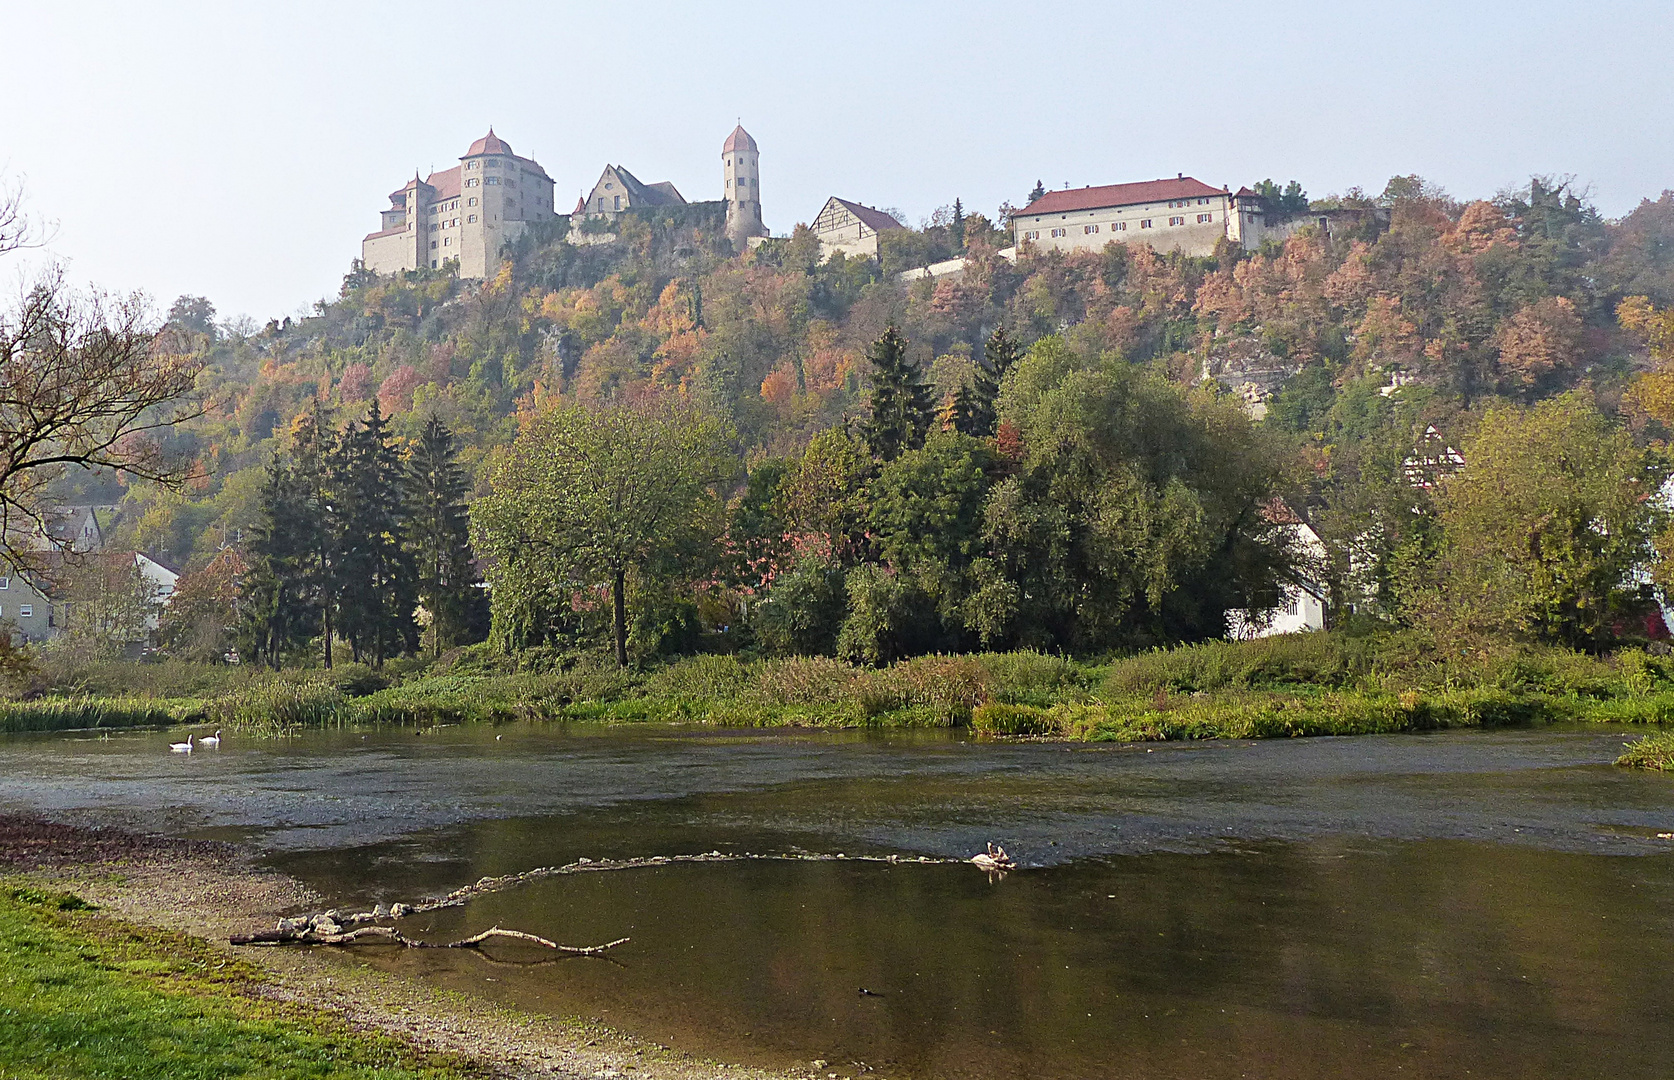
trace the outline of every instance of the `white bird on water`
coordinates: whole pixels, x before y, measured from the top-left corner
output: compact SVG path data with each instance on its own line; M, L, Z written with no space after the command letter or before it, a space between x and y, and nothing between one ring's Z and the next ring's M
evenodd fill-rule
M198 742L200 746L218 746L221 741L221 729L216 729L215 733L211 736L207 736Z
M172 752L183 753L191 753L193 749L193 737L190 733L185 743L170 743L170 749Z

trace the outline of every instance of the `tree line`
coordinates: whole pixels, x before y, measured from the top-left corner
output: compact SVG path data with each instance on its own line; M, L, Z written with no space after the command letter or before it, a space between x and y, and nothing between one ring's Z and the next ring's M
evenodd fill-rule
M435 651L481 639L487 630L487 602L469 542L464 476L454 458L453 439L445 424L433 416L405 456L398 452L376 400L363 419L332 430L317 407L299 417L290 434L288 449L270 462L239 586L236 639L241 658L275 667L307 658L332 666L336 641L345 642L354 660L379 665L389 658L417 653L424 643Z

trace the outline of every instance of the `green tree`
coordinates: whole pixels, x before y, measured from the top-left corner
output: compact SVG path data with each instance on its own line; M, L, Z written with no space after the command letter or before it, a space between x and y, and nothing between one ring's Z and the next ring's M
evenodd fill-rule
M239 624L239 584L250 568L237 549L229 547L221 551L205 566L180 577L159 618L158 645L169 655L202 663L221 663L235 643Z
M1668 469L1635 446L1629 434L1602 415L1588 397L1573 392L1526 410L1502 405L1490 410L1463 449L1466 467L1442 483L1439 500L1442 550L1434 582L1419 613L1440 615L1460 632L1515 636L1577 648L1598 647L1610 641L1612 625L1636 595L1630 575L1650 558L1652 539L1667 518L1654 497Z
M356 660L368 659L376 666L392 656L418 651L419 629L416 621L417 585L411 554L405 545L404 468L389 439L387 425L375 397L362 424L350 424L337 444L332 479L337 523L336 558L338 629L348 641Z
M590 590L607 589L611 596L613 643L618 665L627 665L628 591L630 574L651 585L690 578L712 566L714 543L720 532L722 507L714 487L736 469L727 428L717 418L682 402L654 401L610 404L593 409L566 403L533 422L490 475L492 493L474 504L471 520L492 568L494 637L505 647L517 648L546 640L559 611Z
M997 327L984 346L983 361L977 364L970 384L960 388L955 398L954 422L956 429L964 434L981 437L995 434L996 418L995 407L1003 378L1020 357L1020 349L1002 325Z
M453 435L438 417L428 418L407 462L407 538L415 564L418 597L430 617L431 646L439 652L451 646L483 640L487 631L487 599L480 582L469 540L469 519L465 504L465 478L454 457Z
M908 359L906 342L892 323L869 350L868 358L871 364L869 414L861 426L862 436L871 454L879 461L890 462L907 450L922 446L933 415L933 390L925 381L919 366Z
M1262 510L1277 488L1287 458L1277 440L1255 427L1236 403L1205 390L1187 392L1118 360L1085 366L1053 340L1033 347L1006 384L999 415L1019 429L1024 453L1013 474L997 484L985 507L985 539L995 563L970 609L983 640L1090 651L1214 637L1224 634L1226 609L1272 607L1290 560L1280 533Z
M292 472L276 452L268 467L249 544L248 572L243 575L237 641L242 660L279 668L288 653L311 638L316 621L307 599L305 565L310 553L305 542L300 542L294 527L303 514L304 498Z
M1042 181L1037 178L1037 183L1029 194L1028 199L1025 205L1035 202L1044 197L1046 190Z

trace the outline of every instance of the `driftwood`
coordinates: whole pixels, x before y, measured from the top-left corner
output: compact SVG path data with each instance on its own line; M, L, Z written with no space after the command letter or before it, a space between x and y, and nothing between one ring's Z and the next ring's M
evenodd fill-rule
M348 931L310 925L301 929L284 928L230 937L229 942L234 945L265 945L310 944L344 946L359 944L392 944L412 948L467 949L479 950L489 938L506 938L525 941L568 954L586 956L597 955L631 940L627 937L596 946L566 946L527 932L505 929L497 926L460 941L441 943L426 942L407 937L394 927L370 926Z
M408 939L392 927L360 925L460 906L479 896L548 877L584 873L659 867L676 864L757 861L871 862L892 865L950 864L967 861L926 856L861 855L803 852L776 854L710 852L705 853L603 860L583 858L561 866L549 866L497 877L485 877L442 896L415 905L378 903L371 911L347 913L334 909L322 913L281 919L274 930L234 936L228 940L233 945L273 945L298 944L351 945L358 943L385 943L417 948L475 948L488 937L516 938L573 955L595 955L629 940L625 938L597 946L579 947L559 945L534 935L495 927L474 938L447 944L435 944ZM1004 849L990 843L987 851L967 860L993 875L1015 867Z

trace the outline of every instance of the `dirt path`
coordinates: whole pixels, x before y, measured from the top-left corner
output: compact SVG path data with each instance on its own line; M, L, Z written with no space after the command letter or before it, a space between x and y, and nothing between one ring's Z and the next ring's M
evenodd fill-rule
M295 948L242 948L238 954L270 971L274 996L328 1010L361 1027L380 1029L417 1046L460 1054L506 1078L636 1077L696 1080L725 1077L767 1080L818 1075L812 1072L781 1074L692 1058L584 1021L527 1014L374 969L350 956ZM249 854L231 845L156 837L111 829L85 829L26 816L0 815L0 875L75 892L117 918L193 934L226 948L228 935L272 928L279 916L322 907L321 899L290 877L254 866Z

